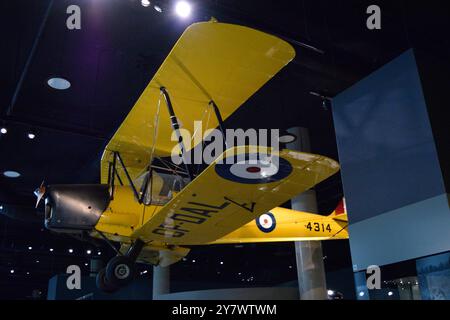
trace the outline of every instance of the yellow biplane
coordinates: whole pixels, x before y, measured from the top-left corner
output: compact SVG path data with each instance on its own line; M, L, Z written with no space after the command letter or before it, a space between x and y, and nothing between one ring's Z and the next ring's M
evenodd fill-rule
M191 246L211 244L339 239L347 238L347 219L344 211L337 211L328 216L305 213L277 207L339 171L338 163L323 156L287 150L276 151L269 147L255 146L239 146L228 149L199 174L195 175L187 166L176 165L166 159L176 150L183 157L189 150L184 143L180 128L193 131L194 120L203 121L204 129L223 128L223 121L295 57L295 51L288 43L274 36L246 27L212 21L194 24L186 29L106 147L101 160L101 185L58 185L42 186L35 192L39 200L45 197L45 226L52 231L105 240L115 248L112 242L120 242L121 246L116 255L98 275L96 284L105 291L113 291L129 283L133 278L135 261L167 266L178 261L187 255ZM226 160L234 155L264 154L269 156L254 163L238 162L230 165ZM170 139L175 132L177 139Z

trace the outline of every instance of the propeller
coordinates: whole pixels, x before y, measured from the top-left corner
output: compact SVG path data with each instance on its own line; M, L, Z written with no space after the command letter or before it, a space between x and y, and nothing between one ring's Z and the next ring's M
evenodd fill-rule
M44 181L43 181L40 186L40 187L35 190L34 193L35 194L37 198L36 207L37 208L40 202L45 195L46 191L46 187Z

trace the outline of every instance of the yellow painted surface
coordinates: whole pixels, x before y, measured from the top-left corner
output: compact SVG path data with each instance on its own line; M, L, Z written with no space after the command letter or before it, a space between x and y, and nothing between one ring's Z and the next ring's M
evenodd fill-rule
M261 184L253 184L241 183L222 178L216 173L215 166L224 156L222 155L158 212L140 228L133 233L132 237L138 237L147 241L158 241L170 244L202 244L214 241L243 226L262 214L267 212L332 175L339 170L339 165L334 161L322 156L283 150L277 155L289 162L292 167L292 172L286 178L273 182ZM256 147L238 147L227 150L227 156L231 153L238 154L254 152ZM238 204L249 206L255 202L254 208L247 210ZM259 147L259 152L269 152L270 148Z
M194 24L187 28L163 63L107 146L102 158L101 173L101 182L106 184L108 176L108 164L111 160L111 151L119 151L133 179L143 172L149 163L153 146L156 156L169 156L176 144L171 138L172 130L167 109L163 98L160 94L160 87L164 86L170 94L174 110L181 123L181 127L188 130L193 134L194 120L203 121L203 130L217 127L218 124L211 107L207 104L213 99L218 106L224 120L229 116L279 71L295 57L295 51L288 43L274 36L242 26L213 22L203 22ZM193 138L192 147L201 141L200 131ZM159 119L157 133L155 141L155 118ZM128 183L120 168L119 173L124 183Z
M130 241L129 237L144 223L146 219L150 219L156 211L160 209L160 206L144 206L143 204L139 204L135 198L131 187L127 186L116 186L114 192L114 197L100 218L95 228L95 229L110 235L113 236L115 241L126 242Z
M256 222L258 218L217 240L210 244L256 243L259 242L276 242L293 241L316 240L329 240L348 239L348 233L347 226L348 222L334 219L333 215L325 216L303 212L278 207L268 211L274 216L275 222L275 226L273 230L269 232L265 232L260 229Z
M121 168L117 166L118 172L126 186L116 186L113 199L95 227L112 240L128 244L138 237L147 243L148 260L163 259L162 255L155 257L152 252L170 249L170 254L165 259L169 263L187 254L186 250L175 246L222 243L262 242L335 239L349 237L345 229L333 237L329 236L348 222L312 214L296 212L276 207L339 171L339 165L334 161L323 156L284 150L277 155L289 162L293 169L289 176L278 181L262 184L250 184L235 182L223 178L216 173L215 167L221 156L164 206L144 206L136 200ZM218 123L209 104L212 99L216 102L224 120L228 117L295 57L295 51L288 43L276 37L242 26L213 22L195 23L187 28L108 144L102 157L101 170L102 184L107 182L108 167L113 152L120 152L133 181L149 166L151 155L166 156L177 150L175 141L171 141L172 129L164 99L160 93L160 87L164 86L170 94L174 110L180 121L181 127L194 133L194 120L202 121L203 130L217 127ZM273 213L278 223L272 232L260 232L254 219L269 211ZM309 222L330 225L330 230L321 231L309 230L305 227ZM255 147L239 147L231 149L235 154L255 151ZM197 135L190 141L185 141L188 150L198 144L202 137ZM94 230L92 236L101 237ZM271 150L260 147L259 151Z

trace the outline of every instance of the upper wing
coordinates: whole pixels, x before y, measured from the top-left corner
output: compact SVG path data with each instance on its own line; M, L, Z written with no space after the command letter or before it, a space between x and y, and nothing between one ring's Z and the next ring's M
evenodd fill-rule
M230 153L250 155L256 154L255 147L237 147L228 150L213 163L139 229L133 233L132 237L139 237L148 241L154 240L170 244L202 244L211 242L231 232L313 186L340 170L338 163L323 156L284 150L267 158L263 157L254 162L245 161L229 164L222 159L229 158ZM270 149L259 147L260 153Z
M112 157L112 151L119 152L132 178L136 178L149 164L152 148L158 156L169 156L176 143L171 138L172 131L168 112L160 93L160 87L165 87L170 95L175 113L184 128L194 133L194 120L203 120L203 131L217 127L218 124L208 105L211 100L215 100L224 120L230 115L282 68L294 58L296 52L288 43L274 36L242 26L213 22L195 23L187 28L161 66L107 146L102 158L101 169L102 183L106 183L108 178L108 167ZM158 115L157 131L155 119ZM192 149L193 145L185 149Z

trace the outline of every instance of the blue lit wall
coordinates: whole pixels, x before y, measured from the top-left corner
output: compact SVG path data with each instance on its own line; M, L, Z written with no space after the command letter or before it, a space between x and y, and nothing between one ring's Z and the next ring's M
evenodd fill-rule
M383 265L450 250L450 211L427 110L420 79L413 51L410 50L339 95L333 101L333 114L337 140L343 185L350 222L350 242L354 271L361 270L372 264Z

